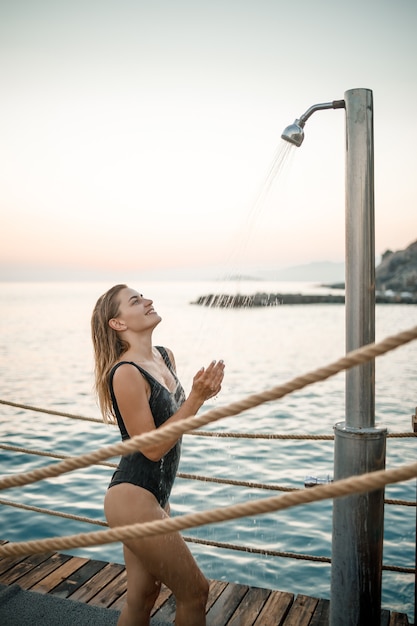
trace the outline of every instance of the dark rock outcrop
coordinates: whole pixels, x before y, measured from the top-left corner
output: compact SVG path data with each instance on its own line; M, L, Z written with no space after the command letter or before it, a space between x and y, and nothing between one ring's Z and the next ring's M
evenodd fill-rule
M376 288L380 291L407 292L413 294L417 294L417 240L406 248L406 249L394 252L388 250L383 254L381 262L376 269Z

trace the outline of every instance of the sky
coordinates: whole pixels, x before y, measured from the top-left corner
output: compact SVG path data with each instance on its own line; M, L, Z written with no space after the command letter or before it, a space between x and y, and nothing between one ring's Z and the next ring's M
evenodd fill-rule
M417 181L416 172L417 120L414 112L417 99L417 3L413 0L298 0L115 0L0 0L0 216L1 222L0 279L99 274L108 272L144 274L192 269L197 275L227 267L238 273L253 268L273 269L323 261L343 262L345 253L345 110L317 111L306 123L304 144L298 149L281 141L281 131L314 104L342 99L347 89L366 88L373 92L375 151L375 253L403 249L417 239Z

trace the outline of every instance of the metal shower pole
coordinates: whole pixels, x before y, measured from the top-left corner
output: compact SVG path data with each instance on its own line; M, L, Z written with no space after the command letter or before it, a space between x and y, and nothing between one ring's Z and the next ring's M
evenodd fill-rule
M346 108L346 116L346 348L348 352L375 341L375 282L373 97L369 89L355 89L345 92L345 100L315 105L282 132L281 138L297 146L303 143L305 122L314 111L331 108ZM380 626L381 603L384 499L384 489L369 493L334 499L330 617L330 626ZM373 361L346 371L346 421L335 425L335 445L334 476L336 480L385 468L386 430L375 428L375 365Z
M375 280L373 100L372 91L364 88L345 91L346 128L346 351L350 351L375 341ZM384 493L383 489L369 493L334 499L333 520L330 626L380 626L381 606ZM346 421L335 425L335 443L334 476L336 480L385 468L386 430L375 428L375 364L371 361L346 372Z

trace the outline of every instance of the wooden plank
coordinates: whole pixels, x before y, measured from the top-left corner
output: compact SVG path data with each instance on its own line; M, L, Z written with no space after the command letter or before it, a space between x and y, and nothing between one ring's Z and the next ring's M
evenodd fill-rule
M34 568L19 578L19 586L26 590L30 589L46 576L72 558L70 556L56 553L54 554Z
M125 568L124 570L110 582L99 590L97 594L91 599L90 604L103 607L110 607L126 590L126 584L127 586L126 577L127 577Z
M42 554L32 555L31 557L20 560L11 567L0 576L0 582L7 585L10 585L18 581L20 577L29 572L40 565L44 561L52 555L53 553Z
M206 607L206 612L208 611L226 587L227 587L228 583L224 581L211 580L210 583L209 595ZM172 592L164 585L162 585L160 593L151 612L151 617L156 617L159 610L160 610L164 603L168 601L172 594ZM126 600L126 591L113 603L107 607L121 611Z
M323 599L319 599L315 610L310 623L309 626L328 626L329 622L330 605L330 601Z
M176 605L175 597L172 593L167 600L163 604L160 608L154 615L153 617L161 622L166 623L173 624L175 619Z
M65 580L64 580L49 593L66 599L106 565L107 562L95 560L88 560L87 562L74 572Z
M127 595L125 591L113 604L108 607L114 610L121 611L125 604Z
M253 626L283 626L286 617L294 601L294 595L288 592L276 591L272 591L259 615L255 621Z
M231 618L227 624L229 626L252 626L262 610L271 592L268 590L260 588L251 587L244 597Z
M406 614L400 613L393 611L390 618L389 626L409 626L409 622L408 617Z
M127 595L126 590L115 602L108 607L109 608L120 611L122 610L126 601L126 597Z
M109 563L104 566L100 571L87 581L71 595L71 599L87 603L91 601L101 588L106 585L124 570L124 566L119 564Z
M240 589L236 594L236 588L241 586L231 584L221 581L212 581L210 584L209 595L206 607L206 613L208 613L227 587L230 587L227 598L223 597L221 601L222 605L221 614L221 625L225 624L227 620L226 614L230 614L232 621L227 622L228 625L241 626L252 625L253 620L249 616L245 615L244 610L249 610L250 606L245 606L240 612L236 621L235 614L236 605L239 610L241 606L239 602L243 595L246 601L245 589ZM152 613L152 617L161 621L161 622L174 623L176 606L175 597L171 594L160 608ZM264 601L270 592L266 590L253 589L253 599L256 595ZM207 618L207 624L214 626L216 618L212 612Z
M318 603L318 599L299 594L296 598L291 608L285 621L285 626L307 626L309 625L313 614Z
M246 594L249 588L248 586L229 583L210 609L207 614L207 626L224 626L228 621Z
M0 558L0 583L7 585L17 583L24 589L29 589L114 609L121 610L126 599L126 572L123 565L81 558L55 553L45 553L23 557L8 557ZM328 626L330 601L309 597L299 594L294 601L294 595L288 592L274 591L219 581L211 580L207 605L207 626L300 626ZM156 619L161 619L172 625L175 613L175 599L170 590L163 585L151 615ZM403 613L393 612L383 609L381 613L381 626L410 626L408 616ZM0 545L8 542L0 540Z
M151 616L156 619L168 621L174 617L173 614L172 607L175 607L175 602L172 598L172 592L164 585L162 585L160 593L151 613ZM228 583L224 581L211 580L210 583L209 595L206 607L206 611L208 611L224 590L227 587ZM110 608L117 610L121 610L124 604L126 595L125 593L121 596L113 603L107 606ZM164 611L162 608L165 603L169 603Z
M87 562L87 559L79 557L71 557L71 558L35 584L31 588L31 590L41 593L48 593L65 580L83 565Z
M207 613L219 597L226 587L227 587L228 583L224 581L211 580L210 582L209 593L207 602L206 607L206 613Z
M12 568L26 559L26 558L27 557L23 556L18 557L12 556L8 557L5 557L1 559L0 560L0 574L2 574Z

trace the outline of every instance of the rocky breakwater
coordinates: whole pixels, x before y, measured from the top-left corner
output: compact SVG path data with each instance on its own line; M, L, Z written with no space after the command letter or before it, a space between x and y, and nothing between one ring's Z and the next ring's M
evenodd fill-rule
M394 252L388 250L382 255L382 259L375 272L376 286L375 300L377 304L417 304L417 240L405 249ZM306 294L271 293L259 292L251 295L235 294L211 294L200 296L190 304L195 304L209 307L228 308L243 308L298 304L345 304L345 295L330 293L326 295ZM345 285L341 283L330 285L321 285L333 289L344 289Z
M313 304L332 303L343 304L345 300L344 295L308 295L298 294L264 293L260 292L252 295L230 294L209 294L198 297L197 300L191 303L208 307L227 308L247 308L273 306L288 304Z
M210 294L200 296L190 304L219 308L249 308L285 305L316 304L345 304L345 296L341 294L313 295L315 294L306 295L302 294L262 293L260 292L252 295L232 294ZM412 293L407 291L397 292L388 290L381 292L376 292L375 299L376 304L417 304L417 293Z

